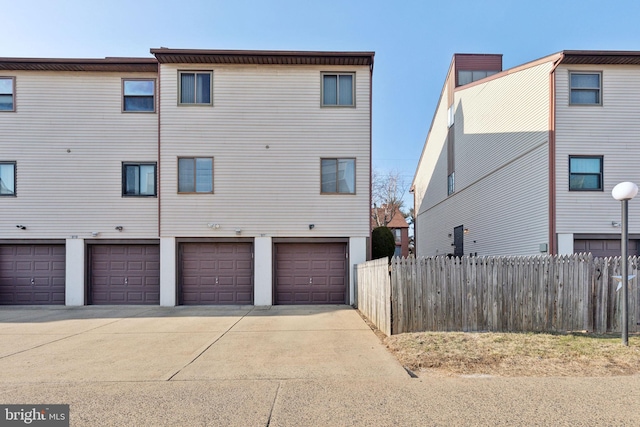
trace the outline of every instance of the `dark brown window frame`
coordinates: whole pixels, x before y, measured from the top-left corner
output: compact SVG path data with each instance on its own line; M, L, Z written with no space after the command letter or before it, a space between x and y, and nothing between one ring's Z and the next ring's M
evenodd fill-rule
M214 103L214 70L191 69L182 69L177 71L177 105L183 107L213 107ZM181 76L184 74L194 74L194 78L198 74L210 74L210 91L209 89L210 103L200 103L196 102L190 103L184 103L181 101L182 97L182 80Z
M604 155L569 155L568 158L568 187L569 191L574 192L600 192L604 191ZM571 188L571 179L572 175L595 175L595 173L572 173L571 168L571 160L575 158L599 159L600 161L599 184L599 188Z
M356 72L351 72L325 71L321 73L321 85L320 100L320 104L322 108L356 108ZM352 104L338 104L339 97L339 93L336 94L337 97L336 104L325 104L324 101L324 76L339 76L341 75L347 75L352 76Z
M122 196L127 198L131 197L136 198L157 198L157 181L158 177L157 172L157 162L122 162ZM152 195L146 194L130 194L126 193L126 186L127 182L126 169L127 166L154 166L154 192Z
M569 70L569 79L568 83L569 89L569 95L568 104L571 106L584 106L588 107L593 106L603 106L603 71L576 70ZM572 99L572 94L574 90L579 91L593 91L597 89L593 88L573 88L571 79L573 75L580 75L578 74L587 75L599 75L599 87L597 88L598 94L598 103L573 103L571 99Z
M157 78L121 78L121 113L130 113L155 114L157 110ZM153 81L154 88L153 93L153 110L149 111L145 111L125 110L125 97L146 97L148 96L136 95L125 95L125 81Z
M215 192L214 182L215 168L215 161L213 156L182 156L177 158L177 194L214 194ZM204 192L202 191L195 191L197 182L196 180L197 176L197 171L195 167L195 159L211 159L211 191ZM180 160L184 160L189 159L194 160L194 191L180 191Z
M0 161L0 165L13 165L13 178L14 182L13 189L13 194L1 194L0 192L0 197L17 197L17 161Z
M320 159L320 195L340 195L351 196L357 194L356 184L357 180L357 159L354 157L324 157ZM340 191L332 192L323 192L322 189L323 186L322 181L322 162L325 160L336 160L336 190L340 189L339 188L338 182L338 168L337 168L339 160L353 160L354 164L354 171L353 192L338 192Z
M0 109L0 113L6 112L7 113L16 112L17 105L16 98L16 77L14 76L0 76L0 79L12 80L12 109Z

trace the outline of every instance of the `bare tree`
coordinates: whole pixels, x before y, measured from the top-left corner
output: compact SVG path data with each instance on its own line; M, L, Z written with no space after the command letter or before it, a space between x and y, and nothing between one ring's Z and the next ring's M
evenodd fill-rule
M403 197L408 187L405 181L399 172L395 171L386 173L382 173L377 170L373 170L372 177L372 203L373 203L371 216L375 227L385 226L390 223L397 211L403 207Z

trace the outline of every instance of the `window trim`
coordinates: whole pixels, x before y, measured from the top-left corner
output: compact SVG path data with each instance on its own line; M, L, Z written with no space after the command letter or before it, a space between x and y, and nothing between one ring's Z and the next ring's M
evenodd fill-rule
M17 161L0 161L0 165L13 165L13 178L14 182L13 189L13 194L1 194L0 192L0 197L17 197Z
M568 83L569 89L569 94L568 105L573 106L603 106L603 71L573 70L569 70L569 79ZM586 75L599 75L599 87L597 88L598 94L598 103L576 103L572 102L572 94L574 90L579 91L593 91L597 89L593 88L573 88L572 83L572 77L575 73L575 75L581 74Z
M157 192L158 175L157 166L157 162L122 162L122 197L125 198L133 197L134 198L157 198L158 190ZM127 166L154 166L154 192L152 195L146 194L126 194L126 177L127 179L126 171Z
M177 98L177 105L181 107L212 107L214 104L214 97L213 84L214 74L213 70L194 70L184 69L182 70L178 70L177 77L177 85L178 89ZM181 76L184 74L194 74L194 79L196 74L209 74L210 78L210 82L209 95L210 102L208 103L197 102L189 103L185 103L181 102L182 96L182 81ZM197 81L197 77L195 80Z
M321 157L320 160L320 195L333 195L348 196L352 196L357 194L357 188L356 184L357 180L357 162L355 157ZM353 192L339 192L338 179L338 168L337 168L339 160L353 160L354 166L354 173ZM322 164L323 160L336 160L336 192L322 192Z
M455 171L452 172L452 173L447 176L447 195L450 196L455 193Z
M320 76L321 83L320 100L320 104L321 108L356 108L356 72L346 72L330 71L321 72L321 78ZM339 76L341 75L348 75L352 77L352 104L338 104L339 97L339 93L337 93L337 104L324 104L324 76ZM339 90L339 83L338 86L338 92Z
M4 76L0 75L0 79L12 80L12 92L11 97L12 95L12 109L8 109L6 110L0 109L0 113L5 113L16 112L16 77L14 76Z
M214 180L215 170L215 162L213 156L181 156L177 158L176 170L177 172L177 194L215 194ZM210 159L212 167L211 170L211 191L204 192L202 191L196 191L196 183L197 171L195 167L195 159ZM189 159L194 160L194 191L180 191L180 160L184 160Z
M604 192L604 155L569 155L568 160L568 190L571 192ZM571 168L571 160L574 158L599 159L600 161L599 184L599 188L595 189L589 188L571 188L571 179L572 175L595 175L595 173L572 173Z
M155 114L157 110L156 100L157 101L157 78L122 78L121 89L121 113L132 113ZM148 95L125 95L125 81L153 81L153 110L149 111L133 110L125 110L125 97L148 97Z

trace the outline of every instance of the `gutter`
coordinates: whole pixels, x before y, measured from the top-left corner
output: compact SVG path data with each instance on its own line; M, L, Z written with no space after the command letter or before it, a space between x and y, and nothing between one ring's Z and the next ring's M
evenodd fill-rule
M549 79L549 141L548 148L549 190L549 209L548 213L549 223L548 239L549 243L548 254L553 255L557 254L556 217L556 136L556 69L562 62L565 56L565 52L560 52L559 57L554 64L550 72Z

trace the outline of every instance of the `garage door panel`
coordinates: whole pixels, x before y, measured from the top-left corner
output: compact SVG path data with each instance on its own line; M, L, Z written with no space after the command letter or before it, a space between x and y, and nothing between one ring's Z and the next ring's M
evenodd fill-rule
M621 243L620 239L574 239L574 253L591 253L595 257L615 257L621 255ZM629 240L628 245L628 252L630 256L634 256L639 255L639 240Z
M220 243L208 242L206 243L182 243L181 248L181 264L180 269L181 281L180 285L181 301L183 305L248 304L253 304L253 243Z
M345 304L347 292L346 279L346 243L277 243L275 247L276 269L275 304Z
M64 304L65 280L65 245L14 244L16 245L0 245L0 305L27 304Z
M94 245L90 247L90 279L91 303L96 305L105 304L159 304L159 276L160 266L158 245Z

